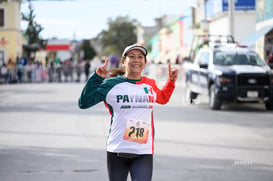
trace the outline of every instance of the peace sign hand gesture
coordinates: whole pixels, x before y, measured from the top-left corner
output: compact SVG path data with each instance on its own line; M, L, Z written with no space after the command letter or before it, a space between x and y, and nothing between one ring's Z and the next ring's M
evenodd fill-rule
M171 69L171 67L170 63L168 64L169 70L169 79L173 81L176 81L178 74L178 69Z
M102 66L98 67L96 71L96 74L103 78L106 78L108 74L107 66L108 64L108 57L105 62Z

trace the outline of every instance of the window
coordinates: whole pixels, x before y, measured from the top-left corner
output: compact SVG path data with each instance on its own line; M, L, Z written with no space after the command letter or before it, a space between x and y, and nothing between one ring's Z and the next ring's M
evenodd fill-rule
M0 9L0 27L4 27L4 9Z
M256 53L249 52L245 52L227 51L216 51L214 57L214 64L221 65L251 65L260 66L264 66L265 64L258 56Z
M256 53L250 53L249 55L250 63L251 65L264 66L267 64L261 59L259 57Z
M202 52L199 57L198 60L198 64L201 65L208 65L209 61L209 52Z

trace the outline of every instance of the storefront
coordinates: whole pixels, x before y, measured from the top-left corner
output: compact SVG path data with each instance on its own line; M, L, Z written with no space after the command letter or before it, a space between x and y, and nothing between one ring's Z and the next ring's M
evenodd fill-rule
M71 42L68 40L62 39L60 40L56 39L52 39L54 40L49 40L46 47L46 51L47 51L49 55L53 55L53 57L49 56L49 59L53 59L53 60L57 59L61 61L62 62L66 60L71 58L72 55L71 54L70 47L71 49Z

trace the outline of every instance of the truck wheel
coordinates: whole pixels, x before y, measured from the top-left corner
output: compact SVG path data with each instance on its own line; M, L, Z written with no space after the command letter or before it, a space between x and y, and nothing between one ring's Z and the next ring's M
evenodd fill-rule
M272 111L273 109L273 103L268 101L266 103L265 101L265 106L267 110Z
M191 91L190 86L188 82L186 82L185 92L184 97L184 101L183 99L184 103L188 104L192 104L194 99L198 98L197 97L197 93Z
M210 97L209 101L211 109L216 110L220 110L221 108L221 103L219 99L217 97L215 93L215 85L211 85L210 88Z

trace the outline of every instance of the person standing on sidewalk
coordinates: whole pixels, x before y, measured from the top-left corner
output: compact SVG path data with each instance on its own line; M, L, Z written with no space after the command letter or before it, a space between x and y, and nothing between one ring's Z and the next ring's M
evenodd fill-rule
M91 67L90 62L88 59L85 63L84 68L84 69L86 80L87 81L89 77L90 71L90 65Z
M169 76L165 85L161 90L157 86L155 80L149 78L142 75L146 62L147 50L141 45L135 44L125 47L123 52L121 61L122 67L117 69L113 69L110 73L107 69L108 64L108 60L94 72L88 80L82 91L77 105L82 109L86 109L102 101L104 102L111 115L110 131L107 143L107 164L109 181L126 181L129 173L132 180L145 181L151 181L152 177L153 167L154 141L154 130L153 109L154 103L165 104L169 101L175 87L175 83L178 73L177 69L172 70L169 63Z
M269 57L268 58L267 64L271 67L272 70L273 68L273 49Z

